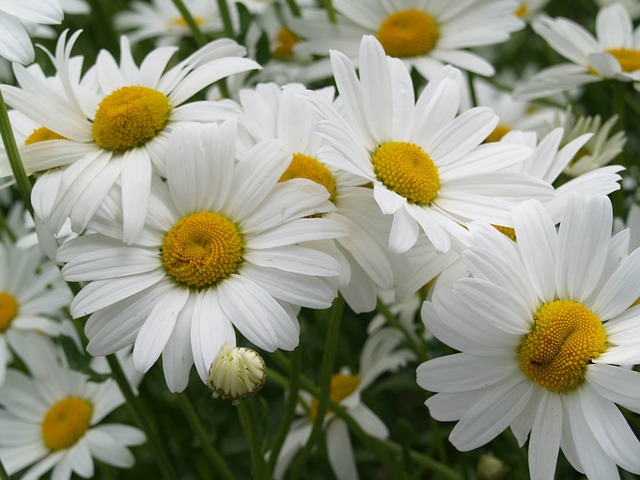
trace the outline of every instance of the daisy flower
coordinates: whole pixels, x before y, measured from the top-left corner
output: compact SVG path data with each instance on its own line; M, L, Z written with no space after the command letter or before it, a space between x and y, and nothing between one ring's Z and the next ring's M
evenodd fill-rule
M402 334L396 330L384 328L371 335L365 343L359 360L360 370L356 375L345 368L332 376L330 399L342 406L367 434L378 439L388 438L388 429L381 419L362 402L361 394L384 373L396 371L416 358L412 352L403 348L398 348L402 342ZM324 427L326 431L326 443L329 462L334 474L338 480L358 479L353 450L347 424L329 410L324 417ZM302 403L299 413L305 416L293 421L289 432L283 444L274 469L274 478L278 480L283 478L289 465L299 451L308 441L318 406L317 400L303 390L300 395Z
M397 59L387 57L380 43L374 37L366 36L361 43L359 81L350 60L340 52L332 51L331 56L336 83L340 94L342 113L319 102L313 103L328 120L318 123L318 131L330 144L320 149L318 158L325 163L349 172L373 184L372 193L383 213L393 215L389 244L392 251L398 253L406 252L415 244L422 229L439 253L449 251L452 239L460 241L468 234L462 223L474 219L481 219L501 225L510 225L511 205L528 198L545 198L551 195L551 187L542 181L520 174L502 171L524 159L531 150L525 147L500 143L481 144L498 124L498 118L492 110L486 107L473 108L458 115L461 93L461 72L451 67L442 68L437 78L431 80L414 105L412 84L407 67Z
M60 364L55 347L44 336L32 334L30 340L29 356L23 356L28 366L35 366L31 377L19 371L10 369L7 374L6 382L0 389L0 403L4 408L0 410L0 458L9 475L22 471L22 479L37 479L52 469L52 478L67 480L75 473L84 478L92 478L95 474L93 458L118 468L128 468L134 465L135 459L127 447L145 443L145 435L136 428L120 424L100 424L104 417L123 404L124 399L114 381L110 380L100 383L90 382L86 376L71 370Z
M156 39L156 46L177 45L182 37L191 37L191 32L186 22L175 5L171 0L154 0L150 3L138 1L132 2L130 9L116 14L114 18L114 24L118 29L126 32L132 44L148 39ZM224 28L219 10L216 2L207 0L186 0L184 3L200 30L204 33L221 32ZM237 29L238 17L235 8L231 8L230 13ZM236 5L231 2L230 7Z
M226 341L235 346L234 326L250 341L260 348L271 351L280 348L291 350L298 344L299 328L296 316L300 306L315 308L328 308L337 292L321 278L339 276L341 265L328 254L297 244L306 241L318 241L347 234L343 227L328 219L310 217L333 209L325 188L307 180L297 179L281 184L277 183L290 160L274 142L258 144L238 162L235 155L236 123L231 121L220 125L193 125L176 130L171 136L166 159L167 182L155 181L150 199L148 218L138 240L129 246L121 241L121 228L111 215L94 219L89 226L95 232L67 242L60 247L57 260L66 263L62 271L65 280L91 282L76 295L71 305L71 313L75 318L91 314L84 329L90 341L87 350L93 355L107 355L133 343L133 360L137 371L146 372L161 355L167 385L174 392L186 388L191 367L194 363L202 381L206 381L212 360Z
M27 64L33 62L35 54L31 40L25 24L58 24L62 21L64 13L58 0L34 0L27 2L2 2L0 8L0 56L12 62Z
M619 479L617 465L635 474L640 473L640 443L615 404L640 413L640 373L618 366L640 362L638 334L640 307L630 307L640 295L640 250L627 254L629 235L627 230L611 238L612 205L606 196L583 197L575 196L569 204L557 232L553 220L539 202L531 200L513 209L517 245L494 228L485 224L470 225L475 244L461 255L472 276L454 282L452 289L435 291L432 300L423 304L422 317L426 327L434 336L460 353L430 360L417 367L417 381L421 387L437 393L426 401L432 417L442 421L459 421L448 437L456 448L466 451L483 446L509 426L521 446L529 439L529 469L533 479L553 479L560 447L574 468L592 479Z
M391 222L378 208L369 188L362 185L367 181L348 172L324 165L317 158L318 152L325 142L314 130L321 118L312 105L296 94L305 90L304 86L297 84L286 85L282 89L273 83L257 85L255 89L244 89L240 91L240 101L243 111L241 122L249 138L246 142L251 145L259 141L275 139L280 142L282 152L288 156L290 164L279 181L284 181L294 178L307 178L325 187L330 195L330 201L336 206L335 210L324 214L324 218L330 219L343 225L350 235L325 244L325 248L344 265L342 275L336 281L345 300L356 313L375 310L378 290L382 288L391 288L394 282L394 275L401 272L408 266L402 257L389 253L387 246ZM328 88L317 92L318 98L328 106L333 103L334 89Z
M46 260L38 246L27 248L19 248L10 240L3 238L0 242L0 386L3 383L7 365L11 359L11 352L16 350L13 340L15 332L26 331L38 331L46 335L57 336L61 331L61 325L55 314L69 305L72 296L67 286L62 280L58 267L52 262Z
M336 0L332 4L340 15L336 24L328 23L326 11L320 9L308 12L303 19L292 19L291 29L304 40L296 45L295 52L326 56L330 49L338 50L357 62L359 45L363 35L375 35L383 47L387 55L401 59L408 68L414 67L425 78L430 79L447 63L462 69L487 76L492 76L496 72L490 63L467 49L507 41L511 32L521 29L525 25L515 14L518 4L510 0L449 2L442 0Z
M576 117L568 107L564 115L564 121L558 114L550 126L561 126L565 132L561 143L566 144L579 136L589 133L593 134L589 140L578 152L565 168L563 172L568 175L575 177L608 164L622 152L627 140L623 129L611 135L612 130L618 121L618 116L614 115L603 123L600 115Z
M516 9L514 13L520 18L529 21L534 18L543 10L550 0L520 0Z
M77 76L70 60L70 52L80 32L76 32L66 42L66 34L62 34L52 59L57 71L63 94L18 65L14 71L22 88L3 86L6 102L42 126L42 131L52 139L24 146L20 152L28 174L41 172L35 187L32 200L38 217L47 219L52 230L57 233L69 216L74 232L82 232L113 186L120 185L124 225L123 238L130 243L141 230L146 216L152 173L164 174L162 160L170 131L185 123L208 122L228 117L214 102L185 102L203 88L229 75L260 67L254 61L242 58L245 49L227 38L212 42L163 73L177 49L173 46L153 50L138 68L133 59L128 39L122 36L120 66L108 51L101 51L93 68L81 79ZM40 210L40 205L50 211L50 215Z
M613 79L625 82L640 82L640 29L633 30L633 24L628 12L620 3L600 10L596 18L596 37L579 24L562 17L554 19L546 17L540 18L533 23L533 28L537 34L543 37L555 51L572 62L551 66L535 74L528 83L517 88L513 94L522 99L532 99L544 97L579 86L608 79Z

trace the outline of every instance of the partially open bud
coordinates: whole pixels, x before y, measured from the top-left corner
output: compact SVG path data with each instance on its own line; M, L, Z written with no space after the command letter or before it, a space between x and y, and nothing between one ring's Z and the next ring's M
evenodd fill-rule
M503 478L509 468L500 459L489 452L481 456L478 463L477 470L478 478L481 480L499 480Z
M228 348L226 342L214 359L209 370L209 377L206 383L213 391L212 397L216 399L220 396L229 400L235 405L242 399L249 398L261 389L266 380L266 367L263 359L256 351L242 347Z

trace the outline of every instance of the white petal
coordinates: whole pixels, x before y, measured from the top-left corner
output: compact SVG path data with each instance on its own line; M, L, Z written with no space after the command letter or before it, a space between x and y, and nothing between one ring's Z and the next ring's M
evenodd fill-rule
M562 402L559 394L547 392L543 397L537 408L536 414L534 419L529 448L529 467L532 478L543 480L553 480L555 472L562 431Z

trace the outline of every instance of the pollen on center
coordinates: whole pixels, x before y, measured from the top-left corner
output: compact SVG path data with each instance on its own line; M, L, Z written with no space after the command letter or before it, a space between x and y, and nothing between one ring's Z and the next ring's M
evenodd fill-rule
M168 120L171 107L169 100L163 93L148 87L138 86L125 86L113 92L102 100L95 115L92 130L93 136L97 145L107 150L117 151L130 149L144 144L163 130Z
M41 432L42 438L45 444L50 450L55 451L69 448L82 438L90 426L93 409L93 405L88 401L82 398L74 397L69 397L55 403L46 413L41 425Z
M640 50L623 48L617 48L613 49L608 49L604 51L610 54L617 60L620 65L622 70L626 72L632 72L640 69Z
M409 9L396 12L388 16L381 24L376 35L387 55L394 57L410 57L428 54L435 46L440 36L440 30L435 19L423 11L415 9Z
M431 158L420 146L405 142L388 142L380 146L371 156L374 172L378 180L384 185L412 203L422 206L430 205L437 195L440 185L440 179L437 167Z
M555 300L541 306L534 315L533 330L523 338L518 354L520 367L527 376L540 385L553 392L565 392L575 389L584 379L587 365L607 349L608 343L605 329L600 318L579 302L567 300Z
M316 158L299 153L295 153L289 166L281 176L278 182L283 182L295 178L303 178L311 180L325 187L330 195L330 200L335 199L336 185L335 180L330 170Z
M29 145L45 141L52 140L66 139L65 137L45 127L41 127L36 129L25 139L24 144Z
M0 292L0 333L6 331L10 326L13 320L16 316L18 312L18 303L16 299L11 294L4 292Z
M171 228L163 240L161 254L163 265L168 274L179 283L188 287L199 288L214 285L221 280L236 272L243 259L242 255L244 246L241 234L236 225L224 215L213 212L197 212L184 217Z

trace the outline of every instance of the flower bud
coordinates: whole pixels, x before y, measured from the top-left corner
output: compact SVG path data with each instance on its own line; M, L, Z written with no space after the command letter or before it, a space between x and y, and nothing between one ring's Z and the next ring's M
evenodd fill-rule
M490 452L481 456L478 463L477 470L478 478L481 480L501 480L509 468L497 457Z
M242 347L228 348L226 342L214 359L209 370L209 377L206 383L213 392L212 397L216 399L220 396L225 399L231 400L234 405L241 400L252 396L262 388L266 379L266 367L263 359L256 351Z

